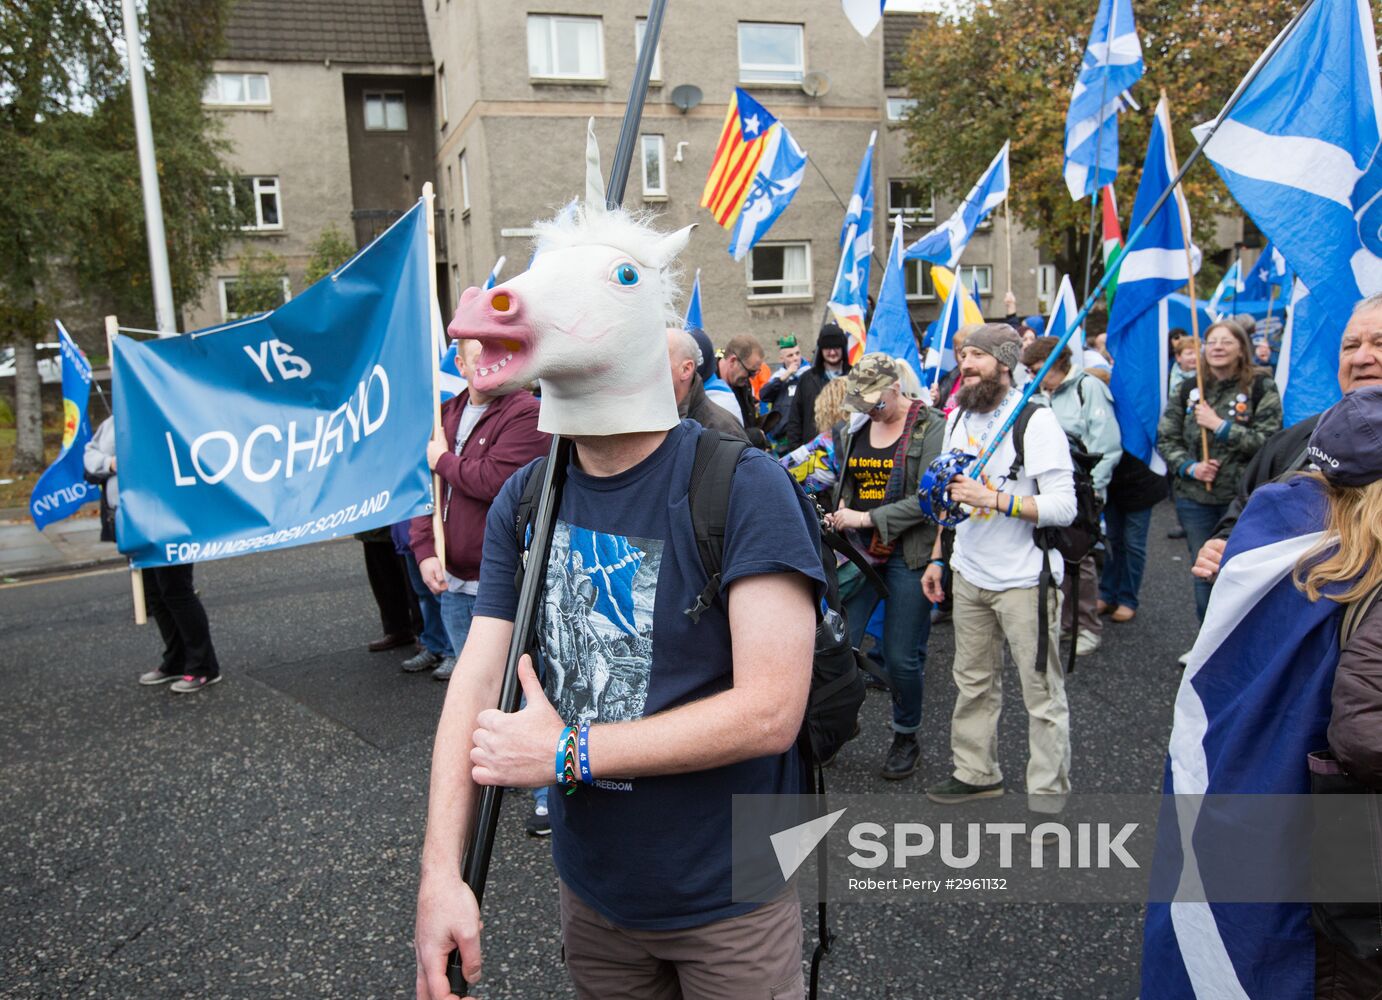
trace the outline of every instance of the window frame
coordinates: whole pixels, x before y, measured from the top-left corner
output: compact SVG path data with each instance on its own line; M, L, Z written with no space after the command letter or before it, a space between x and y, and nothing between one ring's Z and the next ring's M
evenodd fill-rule
M222 323L231 323L255 314L248 313L231 315L228 308L227 290L229 285L233 285L241 280L237 275L217 277L218 299ZM292 299L291 286L288 276L284 275L281 279L284 293L283 304L287 304Z
M906 292L906 271L904 270L904 292L906 300L910 302L935 302L940 300L933 283L930 280L929 262L921 260L908 260L903 262L905 269L914 269L917 275L918 293Z
M737 26L737 40L736 51L738 62L738 82L759 85L794 87L801 85L806 73L805 29L803 24L791 22L757 21L738 21ZM745 27L766 27L795 29L799 62L795 67L785 67L773 63L745 63L743 45ZM796 79L785 79L781 76L767 77L753 75L754 70L775 72L798 71Z
M956 270L956 274L963 280L968 291L974 296L981 298L992 297L993 293L993 275L994 269L992 264L983 264L975 265L961 264ZM985 273L987 288L982 290L973 279L980 272Z
M905 120L906 112L919 103L918 99L898 96L887 96L885 100L885 119L892 122L900 122ZM899 114L893 115L894 101L904 105Z
M893 198L893 184L907 186L918 187L911 184L914 178L889 178L887 184L887 214L890 219L900 214L905 225L933 224L936 220L936 205L934 188L928 188L930 204L929 208L909 207L899 207L894 205Z
M779 240L760 242L752 248L745 258L745 275L748 301L755 303L794 300L814 300L814 279L810 240ZM788 291L786 278L754 281L753 272L753 262L756 251L774 247L802 247L805 253L806 271L803 291ZM780 285L784 290L778 292L757 292L756 287L772 284Z
M217 89L217 97L213 100L207 99L207 86L203 87L202 104L215 107L234 108L268 108L272 106L272 95L268 72L236 71L213 71L208 78L207 84L214 82ZM241 77L243 92L247 95L247 99L242 101L226 101L220 91L220 82L223 77ZM263 78L265 93L265 98L262 102L248 99L249 89L249 81L250 77Z
M460 201L461 213L463 218L468 217L471 209L470 191L468 177L468 166L467 151L462 149L457 156L460 179L461 196Z
M585 82L604 82L606 78L606 64L603 40L603 17L598 15L579 15L540 13L528 13L525 27L528 32L524 40L529 43L528 58L529 79L538 81ZM590 22L596 26L596 73L592 75L582 73L564 74L557 71L556 66L558 62L555 27L561 21ZM548 34L548 50L553 58L553 65L549 67L550 72L538 73L533 72L533 61L530 40L534 20L546 22Z
M449 117L446 84L445 65L438 65L436 75L436 86L438 97L438 108L440 121L439 130L444 131L447 126Z
M364 115L364 127L366 132L408 132L407 96L405 91L389 89L362 90L362 108ZM391 127L388 123L388 107L389 99L394 97L398 98L402 110L403 118L402 127ZM378 98L382 100L383 125L372 127L369 123L369 117L368 106L371 98Z
M639 154L643 198L648 199L664 199L668 197L666 170L665 139L663 134L647 133L640 135ZM658 153L657 157L660 188L649 188L647 167L648 161L646 151L649 140L654 140Z
M233 215L237 212L236 195L236 187L248 180L253 207L253 223L238 226L239 231L248 233L259 232L279 232L285 228L281 178L277 175L237 175L224 189ZM278 223L264 225L260 196L262 192L270 189L274 193L278 211ZM261 182L273 182L266 183L261 186Z
M661 39L660 36L655 51L649 80L649 84L661 84L664 79L662 72L661 57ZM641 37L646 31L647 17L635 17L634 55L635 67L641 45Z

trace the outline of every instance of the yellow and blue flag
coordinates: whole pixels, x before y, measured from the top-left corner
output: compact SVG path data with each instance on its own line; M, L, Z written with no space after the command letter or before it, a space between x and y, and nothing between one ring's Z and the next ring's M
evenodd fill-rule
M85 503L96 500L99 496L99 489L87 483L84 477L83 452L91 434L87 413L92 375L90 364L60 322L56 322L61 352L63 408L64 419L62 449L58 457L40 476L30 497L30 513L38 529L69 516Z

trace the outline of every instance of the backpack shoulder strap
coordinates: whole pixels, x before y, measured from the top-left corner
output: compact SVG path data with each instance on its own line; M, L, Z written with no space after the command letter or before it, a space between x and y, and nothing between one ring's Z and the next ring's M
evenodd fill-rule
M515 510L514 526L516 541L520 552L515 575L515 589L521 591L527 556L536 515L540 492L544 476L546 456L541 456L532 467Z
M708 580L692 606L684 612L696 623L719 594L726 525L733 475L741 455L748 446L747 442L703 428L698 439L688 489L688 502L698 553Z
M1012 440L1015 452L1014 461L1009 472L1009 480L1017 478L1017 470L1025 465L1025 451L1024 444L1025 432L1038 405L1029 400L1020 411L1012 429Z

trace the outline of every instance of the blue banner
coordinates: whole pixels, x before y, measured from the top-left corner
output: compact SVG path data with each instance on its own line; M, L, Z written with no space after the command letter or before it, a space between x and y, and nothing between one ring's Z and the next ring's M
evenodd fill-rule
M84 504L99 499L100 488L87 483L84 477L83 458L85 446L91 435L87 412L92 376L91 366L59 321L57 325L61 350L63 411L64 418L62 448L58 457L39 478L30 497L30 512L36 527L41 530L49 524L69 516Z
M196 562L320 541L397 522L431 510L431 482L424 455L433 424L433 350L426 221L421 204L334 274L275 311L206 332L148 342L116 338L113 355L114 409L120 494L116 528L118 547L138 567Z

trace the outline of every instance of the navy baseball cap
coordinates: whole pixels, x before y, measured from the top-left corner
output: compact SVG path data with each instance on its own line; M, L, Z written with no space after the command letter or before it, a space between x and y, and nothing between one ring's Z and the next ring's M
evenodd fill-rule
M1343 487L1362 487L1382 478L1382 387L1367 387L1350 391L1336 404L1322 414L1309 442L1307 454L1330 484Z

